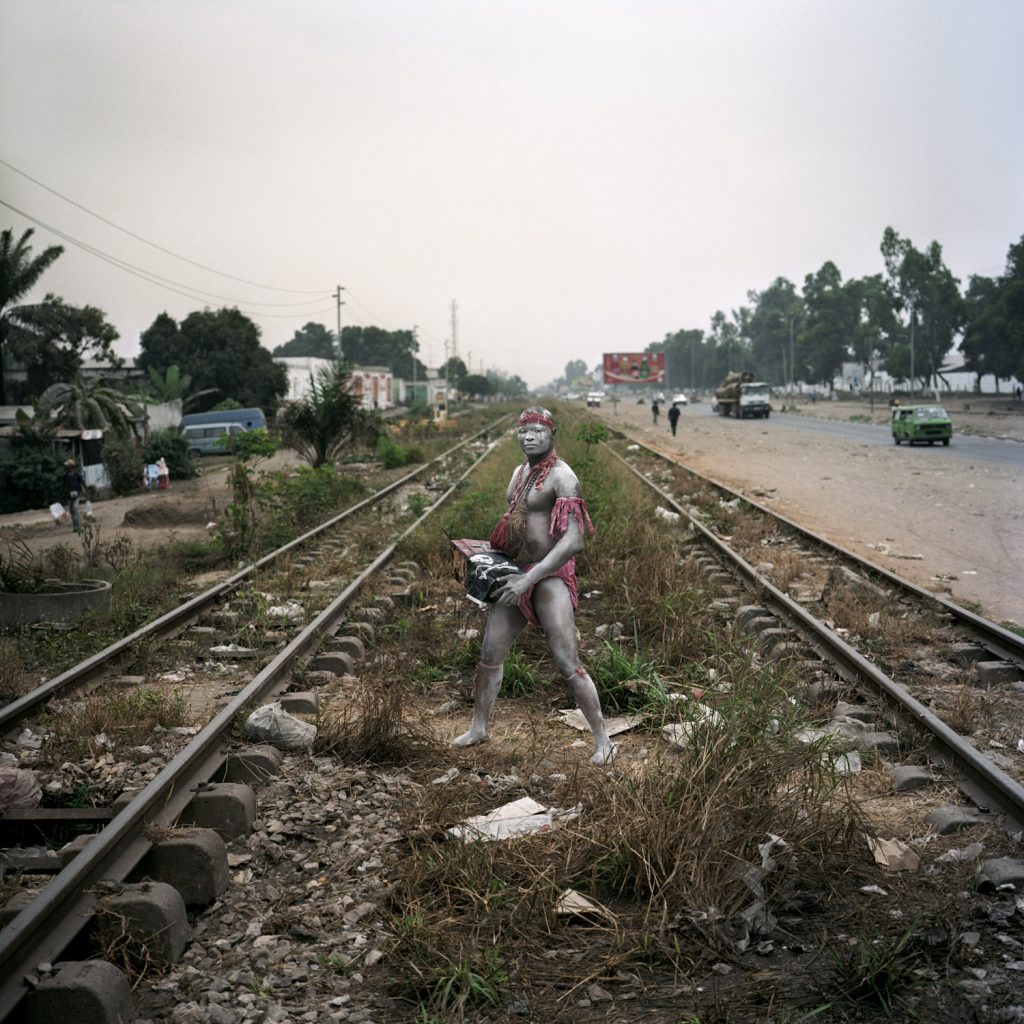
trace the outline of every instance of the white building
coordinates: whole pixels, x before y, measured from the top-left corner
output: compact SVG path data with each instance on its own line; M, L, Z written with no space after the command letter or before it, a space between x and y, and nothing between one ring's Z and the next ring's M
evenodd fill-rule
M394 404L392 397L392 371L386 367L351 367L352 392L359 398L363 408L381 410L389 408ZM311 379L322 368L332 366L332 360L315 357L276 357L274 361L286 367L288 379L288 390L284 401L294 401L302 399L309 393Z

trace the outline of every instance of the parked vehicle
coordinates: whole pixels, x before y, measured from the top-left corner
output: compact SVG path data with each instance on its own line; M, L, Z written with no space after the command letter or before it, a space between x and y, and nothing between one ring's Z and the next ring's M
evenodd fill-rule
M210 424L229 423L235 423L241 425L244 430L261 429L266 429L267 425L266 418L261 408L254 407L224 410L217 410L201 413L188 414L182 417L179 427L179 432L190 426Z
M188 453L191 458L198 458L205 455L228 454L228 441L223 440L245 433L246 429L238 423L209 423L189 426L182 428L180 434L188 443Z
M592 391L587 393L587 406L600 406L602 398L604 397L604 393L600 391Z
M734 416L738 418L769 418L771 410L770 400L771 384L764 382L756 381L752 372L745 371L741 373L729 373L721 385L715 389L712 411L724 416Z
M917 442L926 442L931 446L937 441L948 447L952 432L952 423L945 409L938 406L897 406L893 408L891 426L894 443L898 445L905 441L911 445Z
M223 410L187 415L182 418L178 433L187 440L189 457L196 458L206 455L227 454L229 441L223 440L254 429L266 429L266 417L260 408L245 408L232 410Z
M675 405L684 406L688 404L688 396L684 393L680 392L672 395L671 403Z

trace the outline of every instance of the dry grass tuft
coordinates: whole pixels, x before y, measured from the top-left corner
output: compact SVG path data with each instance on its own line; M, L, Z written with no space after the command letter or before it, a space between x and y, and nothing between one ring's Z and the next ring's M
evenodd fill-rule
M407 713L407 682L396 665L378 665L349 687L344 695L337 696L318 716L314 753L334 757L344 762L380 765L405 765L424 758L436 758L440 742L431 729Z

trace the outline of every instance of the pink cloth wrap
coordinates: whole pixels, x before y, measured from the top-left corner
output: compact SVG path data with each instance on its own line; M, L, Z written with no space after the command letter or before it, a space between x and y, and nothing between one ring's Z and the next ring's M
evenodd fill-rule
M583 533L594 532L595 528L586 509L584 499L580 497L561 497L556 500L550 516L549 531L551 536L559 538L566 532L570 514L574 517ZM575 558L570 558L554 572L543 578L558 578L564 582L568 590L574 613L578 606L578 587L575 572ZM534 586L531 586L521 597L517 607L531 624L539 626L540 622L533 607L532 600ZM529 563L522 566L522 572L527 572L535 563Z

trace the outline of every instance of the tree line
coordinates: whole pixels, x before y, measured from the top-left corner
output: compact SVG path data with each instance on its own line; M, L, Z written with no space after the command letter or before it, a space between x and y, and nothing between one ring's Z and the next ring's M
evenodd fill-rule
M762 292L748 291L747 303L729 312L715 311L708 331L682 328L647 346L647 351L666 351L669 389L703 389L716 386L729 371L752 370L758 377L778 384L831 382L847 361L863 366L865 385L881 370L912 388L942 382L947 359L959 338L965 371L975 373L978 390L982 376L993 375L997 382L1013 377L1024 381L1024 236L1009 247L1004 274L997 277L971 276L965 289L944 263L941 245L934 241L922 250L887 226L880 247L884 270L877 274L845 280L832 260L805 276L802 289L781 276Z

